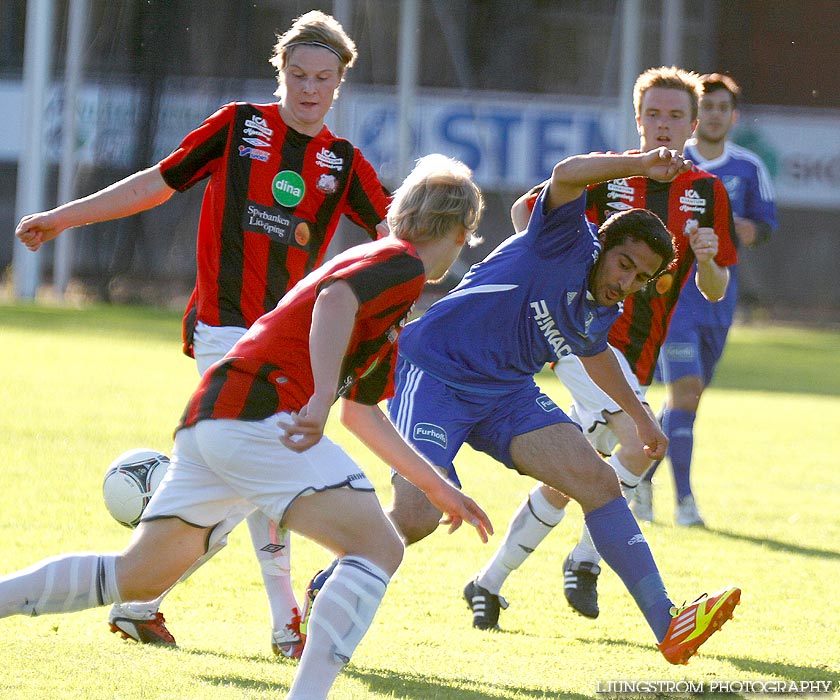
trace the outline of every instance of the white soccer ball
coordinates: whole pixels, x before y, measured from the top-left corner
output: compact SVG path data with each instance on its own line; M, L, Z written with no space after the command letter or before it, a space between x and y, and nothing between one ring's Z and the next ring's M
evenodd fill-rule
M107 510L119 523L129 528L134 528L139 522L145 508L164 476L170 461L169 457L155 450L143 448L138 448L123 453L112 462L106 471L103 483L103 496Z

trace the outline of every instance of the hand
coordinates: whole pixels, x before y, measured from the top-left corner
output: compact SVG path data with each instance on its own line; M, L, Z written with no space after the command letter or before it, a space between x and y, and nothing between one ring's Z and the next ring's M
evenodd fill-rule
M686 223L684 232L689 238L689 243L694 253L698 263L705 263L717 256L719 240L713 229L708 227L699 227L698 220L692 219Z
M23 217L15 229L15 236L31 251L37 251L42 244L57 237L65 228L59 225L55 216L48 212L42 212Z
M280 442L289 449L299 453L305 451L319 442L322 436L332 403L312 396L307 404L298 412L291 413L291 422L278 421L278 425L281 429Z
M642 154L643 173L646 177L663 182L669 182L682 173L690 170L693 164L690 160L686 160L679 152L661 147Z
M643 419L636 423L637 433L644 447L644 452L649 459L656 461L663 459L667 454L668 439L662 430L657 419L651 414L649 408L647 410L648 415Z
M430 502L444 514L439 523L449 525L448 533L451 534L457 530L464 521L476 528L479 537L484 543L488 543L488 534L492 535L494 531L488 516L471 498L441 478L438 487L432 492L427 490L426 494Z
M750 247L755 245L757 241L757 228L754 221L750 219L738 217L734 217L735 232L740 244L746 247Z
M378 223L375 228L378 238L387 238L390 234L390 229L386 219L384 219Z

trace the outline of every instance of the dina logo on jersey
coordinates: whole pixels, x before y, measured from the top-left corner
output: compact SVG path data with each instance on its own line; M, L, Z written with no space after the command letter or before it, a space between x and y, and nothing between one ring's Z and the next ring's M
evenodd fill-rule
M289 207L294 207L302 201L305 193L305 184L302 177L294 171L286 170L278 173L274 178L272 184L272 191L275 201L282 206Z
M424 441L431 442L445 449L447 446L447 435L445 430L439 426L427 423L417 423L414 427L412 433L412 440L417 441Z
M555 410L559 410L559 408L554 401L547 396L541 394L536 400L537 405L545 412L551 412Z

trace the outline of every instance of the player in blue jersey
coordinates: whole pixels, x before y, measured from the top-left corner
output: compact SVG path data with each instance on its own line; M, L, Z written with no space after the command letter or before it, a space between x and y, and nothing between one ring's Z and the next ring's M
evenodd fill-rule
M676 524L684 526L703 526L704 522L697 507L690 481L694 439L693 428L701 396L710 383L722 354L729 329L732 324L738 296L737 265L731 265L730 280L725 297L717 303L710 303L693 284L686 284L682 289L659 360L658 376L666 385L666 397L662 418L663 429L669 438L668 454L674 475L676 496ZM701 76L704 92L700 101L695 138L686 143L684 154L701 168L718 176L726 187L734 216L737 243L744 247L752 247L765 241L777 227L777 221L772 182L765 166L756 154L727 140L728 135L738 116L739 86L730 76L719 74ZM639 519L653 520L652 481L655 465L639 484L632 508Z
M587 188L587 217L596 224L610 218L611 212L631 206L644 206L657 213L674 236L676 247L674 264L661 279L627 300L621 316L611 330L608 338L627 379L642 401L654 375L657 357L666 336L668 324L684 284L695 284L711 299L722 298L729 278L727 267L738 260L729 232L733 227L728 197L722 182L709 173L695 168L665 183L638 177L598 183ZM634 421L592 379L578 358L568 354L554 363L554 371L573 396L571 414L591 443L614 469L628 501L644 473L653 465L637 437ZM702 88L700 76L671 65L645 70L634 84L633 99L642 152L663 143L680 152L695 128ZM497 551L476 576L478 584L498 596L506 580L564 518L568 495L538 485L519 506ZM584 526L580 539L564 561L564 594L572 609L592 619L599 615L597 585L602 555ZM511 212L515 228L520 229L527 223L531 192L516 202ZM690 275L695 259L698 263L693 283Z
M539 196L526 230L509 238L467 273L463 281L402 332L393 398L388 413L400 432L430 461L445 468L451 481L459 483L452 460L464 443L578 501L600 553L621 578L643 612L665 657L672 663L683 663L730 615L741 593L736 588L677 610L670 600L646 542L622 495L614 470L598 456L575 423L536 386L534 376L546 363L571 353L578 354L595 381L630 415L648 455L663 454L667 446L656 419L628 385L613 352L607 347L607 335L624 299L658 276L669 264L674 254L672 237L659 218L644 209L632 209L612 217L597 230L585 217L585 185L638 174L668 181L691 167L677 152L661 148L643 153L577 155L558 163ZM420 490L395 474L390 518L408 545L435 531L442 515ZM470 581L463 592L474 614L474 625L485 628L497 627L500 599Z

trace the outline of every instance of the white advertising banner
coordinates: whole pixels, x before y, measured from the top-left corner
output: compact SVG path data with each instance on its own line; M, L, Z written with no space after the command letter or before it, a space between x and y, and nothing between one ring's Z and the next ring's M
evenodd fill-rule
M615 100L487 92L422 91L417 95L411 129L415 156L437 151L465 161L474 171L478 182L486 189L523 191L549 176L554 163L571 154L617 148L619 109ZM840 209L840 111L749 107L735 131L735 141L757 152L765 161L773 177L779 206ZM137 145L140 96L135 87L88 85L80 91L76 135L78 161L83 164L129 167ZM398 104L395 90L348 84L343 89L337 112L327 122L361 149L387 183L398 183ZM174 81L166 86L160 99L153 147L154 159L162 158L193 128L237 91L228 81L210 90L206 80L199 87ZM16 161L27 146L23 142L21 81L0 81L0 161ZM56 163L60 149L61 86L56 86L50 94L46 135L50 157ZM274 82L240 84L238 98L266 102L273 99Z
M840 209L840 111L822 110L799 111L765 108L745 113L736 130L736 141L757 152L766 163L772 175L779 204L810 208Z

